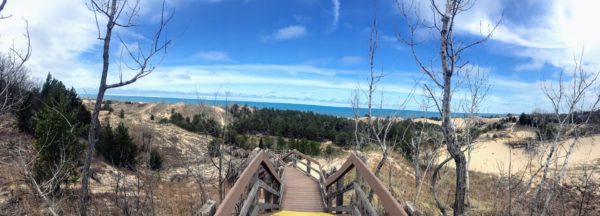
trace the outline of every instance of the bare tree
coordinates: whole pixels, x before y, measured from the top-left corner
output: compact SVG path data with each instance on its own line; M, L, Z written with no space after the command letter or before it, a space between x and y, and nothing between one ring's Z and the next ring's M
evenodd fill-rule
M552 115L556 122L556 131L552 133L548 148L547 155L542 165L542 175L535 192L535 200L531 209L531 213L545 215L548 213L550 202L554 195L555 190L559 187L569 162L569 158L576 145L580 143L580 139L583 137L582 127L586 126L595 111L597 111L600 100L600 94L597 92L599 87L597 81L600 75L600 71L596 72L588 72L583 67L583 50L579 57L574 58L574 63L575 67L572 75L567 75L563 72L560 73L559 78L555 83L551 82L547 82L543 87L546 97L552 103ZM542 191L549 176L549 169L553 162L557 168L546 194L545 198L542 197ZM562 157L558 152L561 148L566 150ZM540 133L541 134L548 132L544 128ZM581 114L585 110L587 114ZM562 160L560 165L558 164L560 159Z
M14 146L12 153L15 158L16 164L23 173L33 192L42 199L48 210L53 216L64 214L59 204L67 199L59 188L63 185L68 185L72 179L72 175L74 171L73 166L77 163L73 155L69 155L68 146L56 146L58 141L66 137L71 136L76 137L77 129L80 125L71 121L60 111L50 107L50 112L56 113L64 124L69 126L66 133L57 133L54 128L48 128L42 137L37 137L38 146L34 148L30 143L24 143L20 140L16 140L12 141ZM55 148L58 152L53 162L42 162L39 160L41 155L48 154L43 152ZM48 163L41 172L45 173L44 177L40 177L40 163Z
M55 216L62 214L59 206L60 198L54 194L55 190L67 177L65 173L66 160L63 158L51 169L52 177L45 181L39 181L35 178L34 167L38 152L34 150L31 150L22 143L16 141L17 143L13 153L17 158L17 162L19 169L23 171L28 182L36 195L40 197L47 206L48 211Z
M465 80L468 90L469 90L466 95L466 100L467 100L463 106L463 112L467 114L467 116L464 120L463 140L467 147L466 164L466 174L465 197L467 204L470 204L469 191L470 191L469 164L470 166L472 152L474 148L474 140L478 134L476 134L475 127L478 127L480 108L483 101L489 92L491 87L488 83L488 75L477 68L476 70L469 69L469 72L465 73Z
M217 185L219 193L219 199L220 203L224 198L225 194L225 174L229 173L231 169L231 158L228 160L225 158L226 152L224 147L226 139L227 133L227 115L229 115L230 109L229 111L228 98L229 94L227 91L225 94L225 113L224 119L225 121L223 127L223 137L219 140L213 140L218 145L216 151L218 159L216 162L210 154L209 157L213 165L218 171L217 176L218 174L218 180ZM215 95L215 101L218 94L217 92Z
M4 10L5 5L7 4L7 0L2 0L2 2L0 4L0 13ZM10 16L5 16L0 14L0 20L1 19L5 19L11 16L9 15Z
M431 23L421 18L417 7L414 2L407 6L404 1L396 0L408 28L409 37L399 36L400 40L411 48L412 54L420 70L432 81L423 85L433 99L442 119L442 131L448 152L454 161L456 168L456 187L454 199L454 215L463 215L465 211L466 181L467 175L466 159L464 153L461 151L455 128L451 120L452 115L451 102L456 82L455 77L463 73L469 63L462 58L463 52L474 46L481 44L490 38L495 28L499 25L500 21L489 27L487 33L483 35L482 39L472 42L467 42L456 40L454 31L455 27L455 18L462 13L470 9L474 5L474 0L445 0L445 8L441 8L435 0L429 1L433 16ZM420 42L416 41L415 35L417 31L424 28L431 30L439 34L439 60L440 64L437 68L432 65L426 65L422 59L418 55L416 49ZM440 99L434 93L433 88L440 89L442 95Z
M13 42L13 44L5 55L0 54L0 115L5 113L17 111L26 98L25 95L31 87L31 83L29 82L28 71L23 65L30 59L32 49L31 46L31 42L29 32L29 25L27 20L23 19L25 23L25 32L23 35L26 41L25 48L21 49L17 48ZM7 0L3 0L0 4L0 14L4 9L5 5L7 4ZM8 18L12 16L6 16L0 15L0 20Z
M370 72L367 81L367 88L363 93L358 86L353 92L351 101L353 109L355 113L355 140L357 148L359 148L366 144L375 144L382 150L382 156L375 169L374 174L378 176L383 166L387 161L390 151L394 149L399 142L398 140L403 140L404 136L400 137L395 137L395 141L390 139L390 130L394 124L400 120L398 116L394 113L384 116L374 117L373 109L382 110L384 105L384 91L380 89L379 85L381 81L385 76L383 71L376 72L375 65L375 56L378 46L378 38L377 21L375 17L373 21L370 34L369 59ZM361 93L366 97L366 124L362 126L360 117ZM412 94L411 92L400 105L398 109L403 109L408 101ZM373 104L377 93L381 93L379 104Z
M443 140L439 130L434 127L428 126L424 120L419 123L417 122L412 122L415 126L420 125L416 138L412 139L410 144L413 151L412 159L415 167L415 182L416 192L414 200L418 203L422 186L424 184L423 177L426 176L430 169L432 167L439 157L440 153L439 149L443 146ZM427 97L421 104L421 109L424 115L428 114L431 107L431 99ZM421 166L425 167L421 172Z
M92 114L92 118L89 130L88 141L88 146L84 163L82 179L82 192L80 210L80 215L87 215L87 205L89 198L89 184L90 168L95 146L97 140L96 136L99 123L98 118L101 106L105 93L108 89L121 87L133 83L142 78L150 74L155 70L159 62L154 60L162 54L166 54L167 48L171 41L163 38L163 33L172 16L165 15L165 2L163 1L160 13L160 23L157 30L152 37L151 42L145 50L141 45L136 48L130 47L121 37L117 36L124 50L129 57L130 63L126 66L135 73L130 79L123 80L123 71L120 71L119 82L111 84L107 84L107 80L110 63L110 54L111 42L115 28L127 28L135 26L134 20L139 14L140 6L140 0L135 0L131 2L127 0L90 0L88 7L94 14L96 18L96 24L98 31L98 39L103 41L103 64L99 88ZM101 21L105 19L106 23L105 30L101 30ZM98 19L99 15L103 19Z

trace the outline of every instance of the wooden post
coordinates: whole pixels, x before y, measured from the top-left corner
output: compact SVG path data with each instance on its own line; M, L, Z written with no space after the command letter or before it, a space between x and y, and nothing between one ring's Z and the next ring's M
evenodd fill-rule
M293 166L297 168L297 159L298 161L297 156L294 155L292 158L294 162L293 161Z
M344 182L343 179L344 178L340 179L336 182L336 190L338 193L336 197L336 206L343 206L343 198L344 194L342 192L344 186ZM341 212L335 212L338 213L343 213Z
M363 207L359 197L359 194L356 192L358 191L356 187L361 187L362 183L362 179L358 170L355 167L355 185L354 183L355 190L354 203L353 203L357 208L359 210L360 214L363 214Z
M267 191L268 190L263 190L264 196L264 202L268 204L273 204L273 201L271 192ZM273 187L273 185L274 185L270 175L268 173L264 178L264 182L268 184L266 185ZM269 209L270 211L273 209Z
M310 177L311 169L311 161L309 160L307 160L307 173Z
M327 206L325 206L326 208L326 212L330 213L332 208L332 201L333 197L328 197L327 195L330 194L331 194L332 190L331 192L331 188L332 187L328 186L324 189L326 190L326 198L325 196Z

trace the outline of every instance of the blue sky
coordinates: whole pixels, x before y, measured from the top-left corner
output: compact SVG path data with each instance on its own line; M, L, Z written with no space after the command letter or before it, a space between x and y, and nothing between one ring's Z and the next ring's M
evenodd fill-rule
M340 106L350 106L351 91L359 85L364 87L368 72L369 31L373 18L377 16L379 36L379 48L376 54L376 68L387 74L380 86L383 91L384 107L397 108L410 92L415 92L406 109L418 109L423 93L420 85L428 79L416 67L408 47L398 41L397 34L406 35L406 27L394 0L365 1L359 0L168 0L167 9L175 14L167 30L167 36L173 43L160 65L151 75L127 87L111 90L107 94L157 96L213 99L216 92L222 100L225 93L233 100L280 102ZM600 63L600 34L594 22L600 20L597 3L581 0L480 0L457 20L457 38L466 42L479 39L481 27L497 21L504 11L503 22L490 41L472 49L463 55L471 65L488 74L492 88L481 109L482 112L507 113L529 112L538 109L547 110L549 102L543 99L542 83L554 80L559 71L572 71L573 57L585 46L586 68L597 71ZM28 63L33 79L42 80L49 72L81 93L96 93L101 67L101 41L97 40L97 32L93 15L86 7L86 1L59 1L9 0L3 15L13 15L10 19L0 21L0 51L6 52L10 46L23 47L24 18L29 22L33 51L32 59ZM146 47L150 34L157 25L160 0L141 1L141 11L135 28L120 29L116 32L131 46ZM434 59L437 54L437 42L434 35L423 30L418 36L426 41L416 50L424 60ZM117 81L120 44L115 42L111 51L113 62L109 82ZM425 17L431 12L425 4L417 10ZM456 102L465 96L465 88L457 90ZM124 78L132 73L125 72Z

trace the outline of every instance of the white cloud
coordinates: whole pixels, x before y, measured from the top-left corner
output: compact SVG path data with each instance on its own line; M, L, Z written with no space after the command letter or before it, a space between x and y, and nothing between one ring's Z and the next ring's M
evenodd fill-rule
M493 34L492 40L511 45L501 52L523 58L529 62L515 67L515 70L532 70L541 69L546 64L567 70L572 70L573 62L573 56L579 54L582 48L585 47L586 64L600 66L600 28L596 28L600 15L597 10L600 6L600 2L583 0L559 0L539 1L529 0L525 1L513 0L505 1L477 1L471 9L457 16L455 28L459 34L479 36L486 33L490 27L501 17L503 12L510 11L504 16L503 21ZM424 18L432 22L431 10L427 2L420 5L418 9ZM439 5L443 5L440 1Z
M21 1L9 1L6 6L5 10L5 14L12 14L12 18L0 20L0 52L7 52L9 47L13 45L23 50L27 43L23 35L27 29L23 19L26 19L29 23L29 31L31 39L32 55L27 65L33 73L32 77L37 78L41 78L45 77L46 73L51 72L58 76L65 76L82 66L78 59L79 55L91 51L95 46L100 44L94 22L94 16L86 7L83 2L77 1L41 1L25 0Z
M364 59L362 57L358 56L345 56L341 58L341 60L342 64L347 65L356 65L362 63L363 63Z
M303 37L307 35L307 31L305 26L299 25L289 25L291 26L284 27L277 30L270 35L263 37L263 41L278 40L276 41L286 40Z
M335 27L336 27L339 20L340 10L340 4L339 0L332 0L333 8L333 16L334 14L333 24L331 24Z
M528 5L531 9L544 10L538 15L530 17L526 20L510 19L502 23L495 33L492 39L519 47L510 51L515 55L529 59L530 63L518 65L514 70L537 70L543 68L544 63L570 71L573 65L573 56L579 54L582 48L585 47L585 63L600 66L600 30L595 22L600 19L600 13L595 9L600 7L600 2L581 0L553 0L532 2ZM482 26L491 25L499 16L506 5L500 5L499 1L480 1L479 7L474 7L473 12L468 14L460 20L464 25L463 31L478 35Z
M231 61L231 59L228 54L227 52L221 51L202 51L195 54L196 57L204 61Z

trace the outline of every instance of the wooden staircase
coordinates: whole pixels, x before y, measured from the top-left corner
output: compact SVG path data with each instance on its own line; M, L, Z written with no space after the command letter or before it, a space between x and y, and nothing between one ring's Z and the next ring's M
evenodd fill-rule
M295 150L289 152L281 157L277 157L264 150L260 150L248 165L217 209L215 215L221 216L240 215L244 216L267 215L284 216L311 215L318 216L331 215L331 213L349 215L394 215L403 216L408 215L397 201L382 183L353 152L340 169L326 175L318 161ZM370 198L365 191L375 195L376 199ZM378 208L373 206L373 200L377 200ZM352 199L344 201L349 197Z

